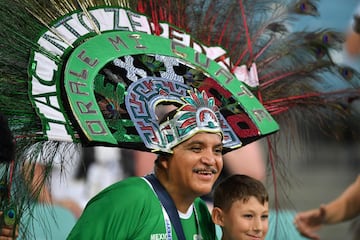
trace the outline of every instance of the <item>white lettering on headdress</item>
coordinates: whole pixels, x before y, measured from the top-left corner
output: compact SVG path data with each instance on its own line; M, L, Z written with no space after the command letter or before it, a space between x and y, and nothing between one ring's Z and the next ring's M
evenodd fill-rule
M53 123L47 125L49 138L63 135L65 138L70 139L69 127L66 127L65 116L61 111L59 105L60 99L56 99L55 95L61 98L57 92L60 87L56 86L55 73L60 70L56 67L57 61L61 59L64 53L80 38L96 31L82 12L74 12L58 21L47 31L41 36L37 42L42 50L35 51L33 55L32 78L31 87L38 113L46 117L46 121ZM94 24L101 32L115 30L124 30L141 32L149 34L153 34L154 25L146 16L127 10L113 7L109 8L102 8L90 9L88 12ZM225 50L219 47L207 47L195 41L188 33L179 30L166 23L160 23L162 30L160 36L172 40L180 46L192 48L198 52L204 54L209 59L216 61L220 66L228 69L231 64L229 59L226 55ZM162 77L170 78L174 80L179 79L172 73L172 68L167 66L167 71L162 73ZM116 59L117 63L126 67L131 58L126 58L124 62ZM198 58L199 63L206 65L208 59L202 59ZM35 95L40 92L46 98ZM136 71L142 77L144 72ZM78 73L84 77L86 72ZM227 74L219 70L218 74ZM136 79L133 75L131 79ZM48 55L44 54L46 51ZM165 61L169 64L172 63ZM229 81L233 79L229 78Z

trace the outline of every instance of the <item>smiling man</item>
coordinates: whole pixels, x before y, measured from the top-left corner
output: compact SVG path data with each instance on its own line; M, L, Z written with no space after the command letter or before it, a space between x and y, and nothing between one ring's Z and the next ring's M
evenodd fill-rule
M223 167L222 153L223 149L223 131L218 116L217 108L204 92L200 93L196 91L191 93L188 99L183 100L182 105L177 102L178 107L170 112L159 125L162 140L167 139L163 149L155 162L154 173L144 177L132 177L115 184L104 190L89 202L82 215L67 239L142 239L156 240L165 239L215 239L215 230L207 206L199 197L210 192Z

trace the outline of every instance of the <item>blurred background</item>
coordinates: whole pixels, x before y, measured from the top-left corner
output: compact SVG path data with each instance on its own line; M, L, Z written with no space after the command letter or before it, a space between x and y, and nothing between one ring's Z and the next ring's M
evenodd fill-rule
M291 206L290 208L299 211L315 208L322 204L332 200L342 193L345 188L354 181L360 171L360 148L359 143L352 142L350 138L348 142L339 142L335 139L323 135L316 129L309 134L311 140L301 143L297 153L293 154L291 159L284 160L288 164L286 176L290 181L289 186L281 186L287 193L286 197ZM327 0L320 2L319 6L320 14L319 18L309 17L302 18L297 24L297 28L306 29L331 28L345 32L349 27L356 8L360 3L360 1L348 0L341 2L337 0ZM353 221L345 222L345 223L325 227L319 232L322 239L328 240L351 239L352 229L356 228L352 225ZM343 52L336 54L335 61L346 63L359 70L360 68L360 63L359 59L351 59ZM344 133L348 130L344 129ZM356 239L360 239L359 235Z

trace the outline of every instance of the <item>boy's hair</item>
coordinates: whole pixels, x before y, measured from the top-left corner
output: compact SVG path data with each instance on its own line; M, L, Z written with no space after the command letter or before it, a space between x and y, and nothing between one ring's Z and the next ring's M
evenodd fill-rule
M232 203L238 200L242 200L243 202L247 202L251 196L255 197L260 203L264 204L269 201L269 196L267 191L265 187L262 182L246 175L235 174L226 178L217 185L214 190L214 207L218 207L224 211L230 210Z

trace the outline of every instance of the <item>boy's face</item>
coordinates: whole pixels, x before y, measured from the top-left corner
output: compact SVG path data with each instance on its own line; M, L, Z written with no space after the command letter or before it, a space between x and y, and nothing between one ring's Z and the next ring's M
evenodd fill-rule
M243 200L238 200L234 202L229 210L225 212L218 208L214 208L213 214L219 214L218 217L213 221L222 227L223 233L223 240L264 240L268 230L268 216L269 212L268 201L263 206L256 198L252 196L247 202L243 202Z

